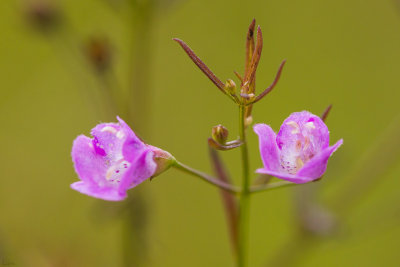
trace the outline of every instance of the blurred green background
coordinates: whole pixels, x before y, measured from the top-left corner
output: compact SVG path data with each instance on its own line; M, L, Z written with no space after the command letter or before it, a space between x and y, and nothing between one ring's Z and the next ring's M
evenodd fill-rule
M211 172L206 141L213 126L221 123L229 129L233 139L237 136L237 108L198 70L172 38L178 37L186 41L221 79L234 78L233 69L243 73L245 37L248 25L254 17L263 30L264 48L257 76L258 93L271 83L281 60L286 58L287 62L278 86L269 96L254 107L254 122L265 122L277 130L284 119L292 112L306 110L320 115L328 104L334 104L327 123L331 133L331 143L343 137L344 144L329 162L328 170L322 181L300 188L287 188L255 195L251 201L250 266L399 266L400 226L400 160L399 80L400 60L400 4L393 0L340 0L332 1L304 0L272 1L160 0L156 2L115 0L57 1L45 2L0 0L0 122L0 265L39 266L233 266L223 207L217 190L194 177L172 170L130 191L129 200L123 203L109 203L82 195L70 189L68 185L77 180L70 157L72 141L79 134L87 134L99 122L114 121L117 113L126 114L126 106L119 113L109 103L106 91L121 92L119 104L129 99L134 115L126 116L132 126L147 142L171 152L177 159L198 169ZM330 227L331 217L322 212L311 218L323 230L303 231L301 203L317 203L336 218L335 228ZM240 182L240 164L238 151L223 153L235 182ZM261 166L255 133L249 130L251 169ZM98 65L96 70L87 58L88 50Z

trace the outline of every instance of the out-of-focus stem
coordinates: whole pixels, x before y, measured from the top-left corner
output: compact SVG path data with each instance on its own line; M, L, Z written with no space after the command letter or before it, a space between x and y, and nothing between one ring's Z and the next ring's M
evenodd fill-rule
M151 37L153 21L155 1L151 0L146 1L140 1L133 7L132 22L132 27L135 31L132 40L132 48L133 46L131 68L132 70L130 78L130 87L127 104L127 111L129 115L129 120L135 128L139 130L140 135L148 134L149 132L148 118L151 112L149 105L151 94L151 90L150 86L151 82L150 72L151 56L151 52L152 46ZM147 119L143 119L143 115L147 117Z
M146 1L134 1L128 23L132 32L132 38L131 42L132 51L130 67L131 71L129 78L129 92L125 102L124 108L127 115L126 119L129 124L132 125L139 134L148 137L150 134L149 124L151 112L149 101L151 94L150 82L151 45L151 36L153 23L155 0L148 0ZM123 248L124 266L142 266L147 250L147 228L146 222L149 212L146 203L146 199L141 188L137 188L134 198L130 197L126 203L127 218L123 234Z
M225 209L227 221L229 228L229 232L231 240L232 248L235 259L238 254L237 220L238 218L238 204L235 196L226 191L221 189L220 191L223 204ZM220 180L228 184L232 184L230 177L219 155L218 151L211 147L209 147L210 157L213 168L215 173Z
M248 152L245 129L245 108L242 104L239 107L239 129L240 139L243 143L241 147L243 175L242 173L242 192L240 196L239 210L238 227L238 252L237 267L243 267L247 266L247 251L248 247L249 221L250 190L249 171L249 163Z

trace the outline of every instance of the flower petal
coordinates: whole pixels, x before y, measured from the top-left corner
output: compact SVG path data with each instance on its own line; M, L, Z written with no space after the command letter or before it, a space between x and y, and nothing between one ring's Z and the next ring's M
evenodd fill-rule
M103 156L108 156L114 158L120 157L120 153L122 145L125 140L123 131L120 125L116 123L103 123L99 124L91 130L91 134L94 138L93 143L96 153Z
M256 173L265 174L267 174L284 180L298 184L305 183L312 181L306 177L299 177L298 175L294 174L290 174L285 172L273 171L263 168L256 170Z
M308 136L310 139L311 146L314 151L321 151L329 146L329 131L327 127L323 121L317 116L307 111L300 112L295 112L290 115L282 124L277 136L277 143L279 148L283 150L283 146L287 147L292 145L299 137L304 136Z
M156 152L162 156L169 156L164 160L172 160L173 158L169 153L143 143L123 120L117 117L119 123L102 123L93 128L91 132L94 138L92 139L82 135L77 137L74 142L72 150L72 157L76 171L81 181L72 184L71 188L89 196L112 201L119 201L124 199L127 195L127 190L139 184L154 175L157 169L157 163L155 159Z
M296 175L302 177L306 177L310 179L310 180L314 180L319 178L325 173L327 166L328 160L334 151L335 152L343 143L343 139L340 139L336 144L325 149L307 162L298 172Z
M91 139L83 135L79 135L74 141L71 154L75 169L79 177L82 181L89 182L96 182L100 181L106 172L107 168L104 163L104 157L95 152L93 144Z
M118 186L112 185L108 185L103 182L97 183L90 179L77 182L71 184L71 188L81 193L97 198L110 201L120 201L126 198L127 194L127 190L132 188L149 178L155 173L156 169L156 164L153 159L153 152L149 149L143 152L136 160L136 161L131 164L129 168L124 174L119 185Z
M280 168L279 154L280 152L276 142L276 136L275 132L271 128L271 127L265 124L256 124L253 128L255 132L259 138L259 147L262 160L264 165L264 169L272 171L278 171Z
M117 117L118 120L123 130L126 134L126 138L122 148L122 152L123 156L127 161L132 162L141 155L146 148L146 146L142 140L140 140L127 124L119 117Z
M332 146L327 148L317 155L303 166L296 174L291 174L283 172L276 171L272 171L265 168L259 169L256 171L257 173L268 174L275 177L295 183L300 184L310 182L321 177L324 173L326 169L328 160L332 153L336 151L341 144L342 146L343 141L341 138L336 144Z
M130 168L126 172L123 178L119 187L120 193L136 186L145 180L149 178L155 173L157 166L153 158L154 154L149 148L143 152L133 163L132 161Z
M127 195L125 191L116 190L115 188L109 187L100 188L95 184L90 183L81 181L80 181L72 184L71 183L71 188L81 193L97 198L110 201L120 201L126 198Z

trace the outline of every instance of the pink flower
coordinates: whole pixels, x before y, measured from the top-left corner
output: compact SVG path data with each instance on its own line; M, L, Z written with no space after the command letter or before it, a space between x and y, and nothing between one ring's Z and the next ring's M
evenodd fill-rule
M328 160L332 154L343 142L342 138L334 146L329 146L329 130L323 121L317 116L305 111L292 113L283 123L277 136L267 124L258 124L254 126L254 130L259 138L259 146L264 168L258 169L256 172L270 175L292 182L300 184L312 181L321 177L326 171Z
M92 139L83 135L78 136L74 141L72 149L72 159L74 163L75 170L81 180L71 184L71 188L89 196L106 200L115 201L123 200L127 195L127 190L136 186L145 180L167 169L170 165L165 162L171 162L173 158L169 153L155 147L147 145L140 140L126 123L117 116L119 123L101 123L91 130Z

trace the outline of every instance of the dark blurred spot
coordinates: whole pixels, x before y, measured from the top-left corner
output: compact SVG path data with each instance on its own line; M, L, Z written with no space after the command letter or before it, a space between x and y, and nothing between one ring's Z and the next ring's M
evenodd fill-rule
M62 22L62 17L61 10L53 4L49 2L45 1L35 1L27 5L27 17L29 24L38 30L45 33L53 32L59 28Z
M106 71L110 67L111 63L111 47L109 42L107 38L103 37L91 37L85 46L84 50L86 57L89 61L91 64L97 71L102 72Z

